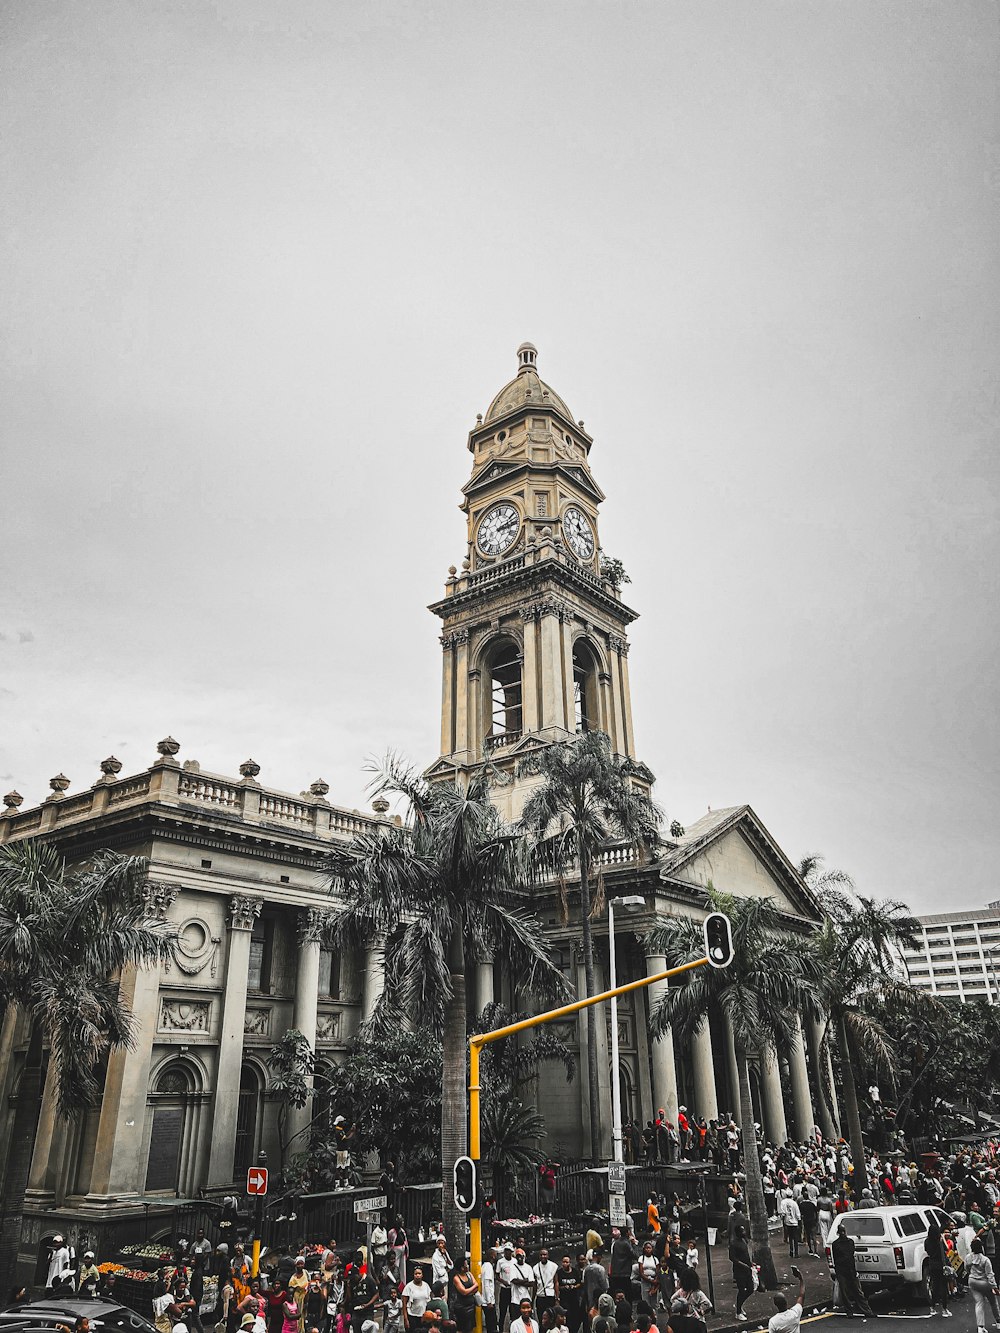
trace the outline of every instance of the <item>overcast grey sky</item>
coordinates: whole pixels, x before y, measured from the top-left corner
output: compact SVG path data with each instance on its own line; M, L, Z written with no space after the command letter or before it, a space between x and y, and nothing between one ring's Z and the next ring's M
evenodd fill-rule
M690 823L707 809L748 801L792 857L816 850L855 876L861 889L935 911L999 898L997 645L998 196L998 13L995 3L586 3L46 2L3 7L3 438L0 782L36 804L60 769L82 790L112 750L135 772L169 731L202 766L227 773L252 754L266 783L297 791L323 775L339 804L365 805L363 758L393 745L423 764L437 755L440 657L437 622L425 610L465 551L459 488L469 474L466 431L513 371L519 341L539 345L539 370L596 438L591 465L606 493L601 538L631 571L633 701L638 742L669 815Z

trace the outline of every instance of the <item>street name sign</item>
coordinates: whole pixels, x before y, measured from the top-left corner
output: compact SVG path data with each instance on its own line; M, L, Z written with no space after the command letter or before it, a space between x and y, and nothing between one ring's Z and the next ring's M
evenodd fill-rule
M379 1213L387 1207L387 1196L372 1196L354 1201L354 1214L360 1217L364 1213Z

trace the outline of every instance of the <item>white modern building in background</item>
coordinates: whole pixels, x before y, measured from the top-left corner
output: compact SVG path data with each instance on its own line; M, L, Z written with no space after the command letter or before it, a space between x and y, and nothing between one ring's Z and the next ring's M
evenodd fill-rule
M963 1001L985 999L992 1003L1000 1003L1000 901L994 901L981 910L935 914L917 918L916 947L902 949L909 978L913 984L934 994Z

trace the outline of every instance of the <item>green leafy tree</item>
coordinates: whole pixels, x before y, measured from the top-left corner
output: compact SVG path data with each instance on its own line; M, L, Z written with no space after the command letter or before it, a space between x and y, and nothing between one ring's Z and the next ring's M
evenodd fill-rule
M650 1029L659 1038L672 1029L683 1043L691 1041L716 1012L726 1017L733 1033L739 1084L739 1108L747 1196L754 1258L760 1264L763 1283L770 1290L777 1286L775 1266L769 1244L767 1218L756 1138L749 1075L749 1058L773 1044L779 1052L788 1050L796 1033L796 1015L808 1006L810 994L820 977L818 961L807 939L791 934L771 899L739 898L708 889L710 909L725 912L732 924L734 961L724 970L705 966L689 974L685 984L668 989L652 1011ZM649 941L671 967L705 956L701 922L678 916L649 932Z
M23 1220L23 1209L43 1092L43 1052L49 1050L47 1078L54 1079L57 1110L64 1117L76 1117L100 1102L103 1070L110 1052L134 1046L134 1021L129 1005L137 969L155 967L167 957L176 932L149 908L145 893L148 865L145 859L102 850L84 865L70 869L54 846L38 840L25 840L0 847L0 1006L16 1005L28 1022L28 1045L17 1097L3 1195L3 1223L0 1232L0 1284L12 1285Z
M543 1026L485 1045L480 1057L480 1081L484 1100L490 1103L507 1100L516 1095L520 1088L535 1076L541 1062L559 1062L564 1066L567 1082L572 1082L576 1068L576 1057L572 1048L549 1027ZM476 1032L487 1032L508 1026L530 1016L525 1013L512 1011L501 1002L495 1001L485 1006L472 1028Z
M308 1039L298 1029L288 1029L277 1043L270 1048L267 1059L270 1076L269 1094L278 1102L278 1131L280 1168L284 1171L288 1149L291 1142L288 1133L288 1114L291 1109L303 1109L308 1103L312 1095L310 1080L314 1072L315 1058ZM304 1150L307 1144L298 1144L298 1151Z
M629 759L613 754L609 738L604 733L590 730L563 744L550 745L525 761L521 772L539 777L541 783L530 793L522 812L521 826L534 841L534 858L538 872L562 877L575 874L579 877L581 923L587 996L596 994L592 919L604 910L601 853L609 844L627 842L635 847L639 855L654 854L659 845L659 827L663 814L634 779L637 769ZM595 1006L586 1009L591 1156L595 1160L601 1155L600 1096Z
M432 1037L398 1029L390 1034L376 1035L368 1033L354 1041L344 1062L330 1069L321 1095L333 1114L343 1114L355 1127L354 1147L362 1156L376 1150L383 1162L394 1161L398 1183L425 1183L440 1173L442 1054L440 1042Z
M599 562L600 575L605 580L617 591L625 584L631 583L630 577L626 571L623 563L620 558L607 556L602 553Z
M470 776L465 787L444 782L431 784L391 756L377 771L375 792L403 798L408 813L404 826L381 824L330 856L330 886L340 899L333 913L333 934L343 945L391 944L392 962L377 1012L376 1025L403 1013L441 1036L443 1057L441 1121L443 1209L446 1232L454 1245L464 1245L466 1218L454 1205L450 1179L455 1159L466 1152L468 1123L466 1084L467 1046L466 959L492 956L536 997L552 999L565 993L565 980L551 961L542 927L531 907L528 849L522 834L505 823L490 798L491 771L485 766Z
M823 872L820 857L809 857L800 865L800 872L818 898L826 919L815 944L822 972L811 1007L824 1024L820 1043L821 1068L827 1068L827 1056L835 1047L839 1057L844 1108L853 1160L857 1169L866 1161L856 1079L861 1062L890 1075L896 1062L893 1044L875 1014L880 999L905 1006L911 993L899 951L901 945L913 942L914 920L905 904L894 900L877 900L856 894L848 877L841 872ZM833 1093L823 1080L822 1094L830 1105Z

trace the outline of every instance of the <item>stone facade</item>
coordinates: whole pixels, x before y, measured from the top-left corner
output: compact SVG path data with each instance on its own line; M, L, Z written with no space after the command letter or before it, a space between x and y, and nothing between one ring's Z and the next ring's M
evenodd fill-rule
M179 928L170 958L157 970L130 975L123 982L139 1027L136 1048L110 1058L102 1105L75 1125L57 1118L50 1086L43 1103L29 1186L29 1216L56 1210L75 1235L100 1238L102 1223L154 1201L226 1189L242 1179L261 1148L277 1159L276 1105L268 1100L267 1049L291 1026L303 1030L323 1060L337 1060L360 1021L363 977L352 958L339 959L327 945L325 927L331 903L320 867L329 848L376 824L378 818L331 806L321 781L297 796L258 784L259 766L248 760L237 779L204 772L196 761L178 762L178 744L168 738L151 768L121 780L107 760L95 785L73 796L63 775L43 805L25 811L11 801L0 818L0 842L38 835L55 842L71 862L104 847L149 858L149 905ZM27 1033L10 1013L0 1034L0 1085L3 1091L2 1150L4 1160Z
M104 760L98 781L78 795L61 773L44 803L26 811L17 791L4 798L0 842L38 835L53 840L72 861L105 846L149 858L151 903L179 927L171 958L157 971L128 976L123 983L139 1024L137 1047L110 1059L102 1105L77 1125L59 1121L51 1094L43 1103L30 1182L29 1228L69 1224L78 1240L99 1236L101 1219L126 1216L153 1200L231 1188L262 1148L276 1154L276 1107L267 1099L266 1049L291 1026L303 1032L325 1060L336 1060L381 993L383 941L374 940L362 958L336 958L325 945L325 915L331 904L320 869L326 851L386 817L386 802L375 802L375 818L331 806L322 780L297 796L262 786L255 760L239 765L239 779L203 772L168 736L148 770L121 779L118 759ZM630 697L628 627L636 617L602 569L598 535L602 494L590 470L591 438L560 397L538 378L535 348L522 346L517 373L469 433L472 474L464 489L468 551L431 610L440 619L442 652L441 756L427 772L432 779L455 780L488 758L499 773L495 798L508 819L519 815L528 788L517 762L533 749L595 727L608 733L616 752L633 760L636 785L650 789L654 774L638 760ZM733 894L774 897L792 928L809 932L820 918L807 886L749 806L710 813L686 832L674 829L661 861L642 866L625 846L606 850L602 870L608 896L640 896L643 906L617 918L618 981L652 975L665 965L645 944L654 923L679 912L704 917L706 884ZM675 1040L650 1041L647 1016L662 984L621 1000L618 1019L624 1118L645 1122L661 1107L714 1117L737 1106L732 1034L715 1025L685 1050ZM782 1064L761 1051L751 1074L755 1105L770 1140L836 1127L818 1095L816 1032L807 1030ZM543 1069L534 1092L556 1152L610 1153L610 1014L598 1023L602 1143L590 1145L587 1079ZM22 1024L9 1012L0 1033L1 1149L5 1158L25 1040ZM537 905L560 965L578 990L584 986L578 929L564 924L555 889L540 891ZM516 1007L526 1001L492 962L482 959L475 968L470 1001L476 1011L495 996ZM583 1014L559 1027L585 1071L587 1030ZM599 986L606 985L609 958L606 928L595 922ZM292 1119L295 1132L307 1126L306 1109Z

